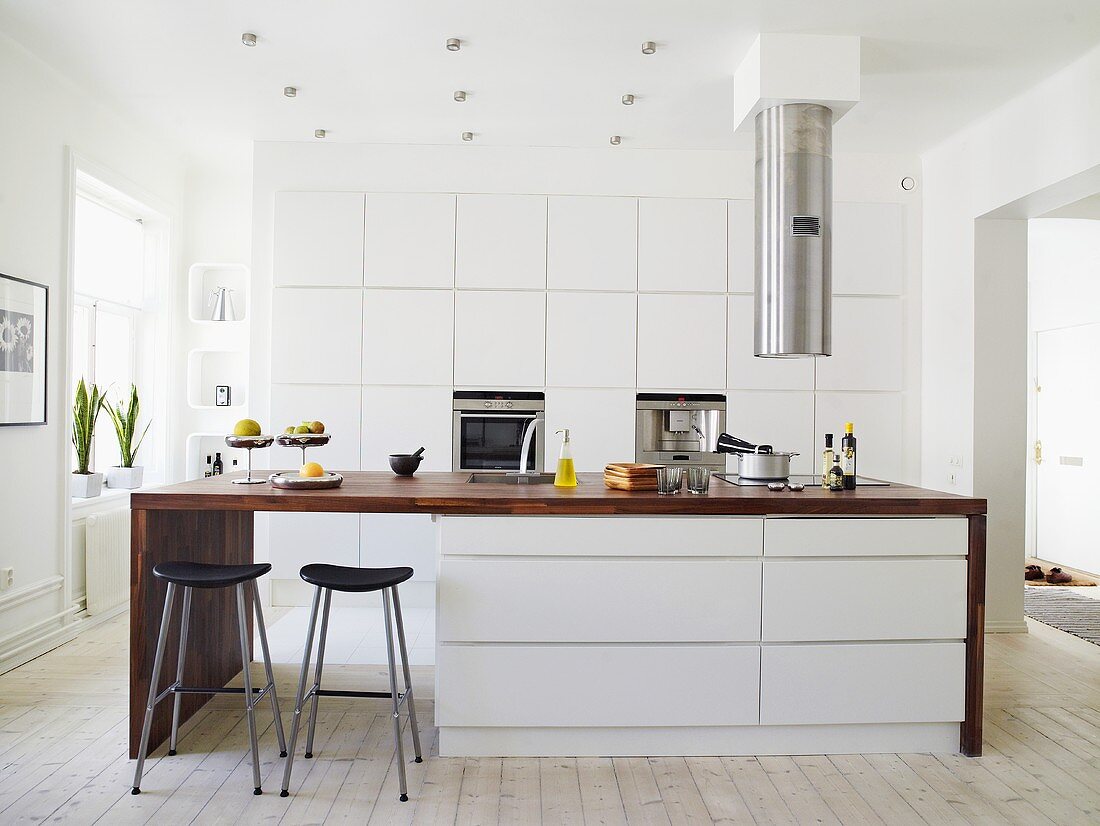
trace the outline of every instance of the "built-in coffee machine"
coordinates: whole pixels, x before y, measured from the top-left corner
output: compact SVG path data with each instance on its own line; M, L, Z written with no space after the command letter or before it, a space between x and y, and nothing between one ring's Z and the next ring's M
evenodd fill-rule
M725 472L725 455L717 452L717 438L726 428L726 397L720 394L662 393L638 393L636 404L636 461L673 466L706 466L717 472Z

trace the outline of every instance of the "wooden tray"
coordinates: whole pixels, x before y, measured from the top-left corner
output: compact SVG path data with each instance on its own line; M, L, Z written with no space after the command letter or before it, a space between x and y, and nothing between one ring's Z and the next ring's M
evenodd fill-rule
M629 463L624 462L608 464L605 468L605 475L612 474L618 476L626 476L630 477L643 476L647 477L651 476L655 476L656 469L664 466L662 465L639 463Z
M605 486L612 489L628 491L655 491L657 488L656 480L644 479L646 480L627 480L615 476L605 475L604 480Z

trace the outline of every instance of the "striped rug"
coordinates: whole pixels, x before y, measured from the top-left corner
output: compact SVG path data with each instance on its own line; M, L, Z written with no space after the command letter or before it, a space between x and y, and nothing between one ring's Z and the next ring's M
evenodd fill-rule
M1100 646L1100 600L1053 588L1033 588L1025 587L1024 600L1025 614L1036 620Z

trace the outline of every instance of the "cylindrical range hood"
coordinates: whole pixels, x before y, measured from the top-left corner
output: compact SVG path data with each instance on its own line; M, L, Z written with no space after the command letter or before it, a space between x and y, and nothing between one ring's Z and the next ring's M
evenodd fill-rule
M831 355L831 242L832 186L831 140L833 112L819 104L793 103L771 107L758 113L755 119L756 150L755 187L755 356L789 358Z

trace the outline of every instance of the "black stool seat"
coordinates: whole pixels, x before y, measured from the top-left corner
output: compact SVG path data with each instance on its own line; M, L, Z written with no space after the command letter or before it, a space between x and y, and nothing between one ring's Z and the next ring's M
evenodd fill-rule
M263 563L247 565L229 565L172 561L154 565L153 573L157 577L182 586L201 588L223 588L254 580L270 571L272 567L270 563Z
M395 586L410 579L415 571L409 567L373 568L364 568L326 564L311 564L303 567L300 571L301 578L308 583L323 588L346 592L367 592L380 590Z

